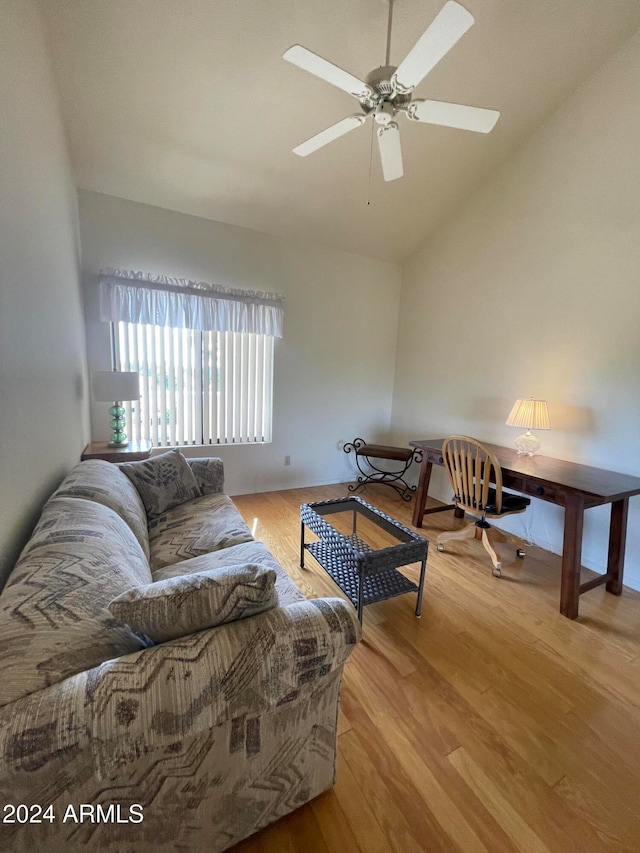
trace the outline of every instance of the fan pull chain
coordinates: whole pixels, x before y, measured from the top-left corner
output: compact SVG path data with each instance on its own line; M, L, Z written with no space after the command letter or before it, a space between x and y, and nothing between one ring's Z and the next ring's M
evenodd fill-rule
M370 153L369 170L368 177L367 200L367 206L370 206L371 187L372 165L373 139L374 141L375 124L373 121L372 124L371 140L370 149Z

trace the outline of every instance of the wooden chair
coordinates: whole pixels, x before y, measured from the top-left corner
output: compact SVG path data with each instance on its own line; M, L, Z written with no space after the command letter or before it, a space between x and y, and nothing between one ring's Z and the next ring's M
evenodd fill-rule
M496 518L524 511L531 501L527 498L502 492L502 471L494 454L480 442L467 436L450 436L443 442L442 453L444 463L454 491L455 506L480 519L460 529L439 534L437 541L437 551L445 551L444 543L458 539L480 539L491 559L495 576L500 578L502 565L492 541L493 529L486 518ZM526 555L522 549L516 549L516 556L522 558Z

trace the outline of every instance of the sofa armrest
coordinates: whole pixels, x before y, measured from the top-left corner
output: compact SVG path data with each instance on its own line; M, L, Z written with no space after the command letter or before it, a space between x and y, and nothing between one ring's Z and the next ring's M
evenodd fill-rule
M170 750L184 737L193 737L233 719L258 716L315 691L322 692L332 673L340 670L360 637L360 627L352 606L340 598L327 598L298 602L243 620L193 634L110 661L0 709L0 789L17 772L38 768L61 752L84 750L90 752L96 777L106 779L141 754L157 750Z
M203 495L224 491L224 468L222 459L215 457L195 457L186 459L191 468L197 483Z

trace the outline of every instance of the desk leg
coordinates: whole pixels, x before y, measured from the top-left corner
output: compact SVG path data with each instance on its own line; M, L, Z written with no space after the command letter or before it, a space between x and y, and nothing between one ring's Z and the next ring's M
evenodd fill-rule
M421 464L417 491L415 496L415 500L412 521L413 526L418 528L422 527L424 513L432 469L432 464L428 459L425 453Z
M564 533L561 586L560 613L570 619L574 619L578 616L580 587L581 554L584 516L584 499L581 495L567 494L565 506Z
M611 510L610 530L607 573L610 579L606 584L606 590L616 595L621 595L623 587L623 569L625 552L628 509L628 497L612 503Z

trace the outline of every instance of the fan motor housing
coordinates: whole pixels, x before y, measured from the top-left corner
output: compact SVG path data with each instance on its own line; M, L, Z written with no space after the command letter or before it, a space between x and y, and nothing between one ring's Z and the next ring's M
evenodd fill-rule
M383 102L389 103L395 109L410 101L410 95L396 93L391 80L397 68L391 65L385 65L377 68L370 72L364 80L374 93L358 100L366 114L375 110Z

